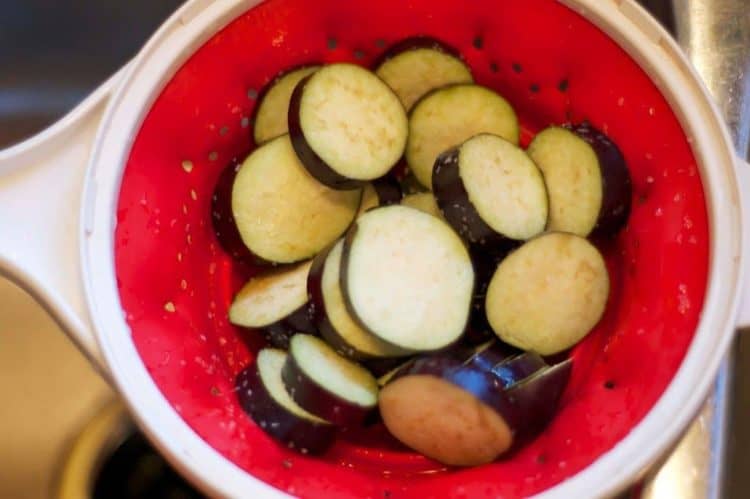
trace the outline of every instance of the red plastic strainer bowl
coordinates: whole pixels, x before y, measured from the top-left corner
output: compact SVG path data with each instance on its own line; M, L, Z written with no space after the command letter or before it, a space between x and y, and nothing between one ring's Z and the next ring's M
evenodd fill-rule
M290 494L314 498L520 497L548 491L557 497L614 493L665 450L702 401L731 335L740 271L738 194L727 137L701 87L661 30L630 2L569 1L581 12L553 0L382 0L370 2L339 0L269 0L247 11L255 2L194 0L176 14L133 65L101 125L83 202L82 252L89 309L109 370L143 428L178 467L211 493L255 497L273 490L258 486L248 475ZM524 145L545 125L588 120L619 143L633 178L633 208L629 223L616 240L604 244L612 282L611 300L602 323L572 352L574 371L557 417L543 434L513 456L474 469L448 469L398 445L381 426L345 433L328 453L318 458L296 454L270 440L240 409L232 386L235 375L254 360L261 338L238 330L227 322L227 308L238 287L255 271L234 263L220 248L210 225L210 198L218 175L231 159L244 157L251 149L251 120L259 91L281 70L307 63L345 61L368 65L390 44L413 35L433 35L460 50L479 83L497 90L513 104L522 122ZM673 77L653 62L664 61ZM609 36L591 21L608 26ZM630 56L610 34L632 52Z
M464 494L468 497L518 497L537 493L576 473L618 442L651 408L676 372L692 338L703 302L708 262L708 231L705 202L697 165L680 125L651 79L607 36L569 9L553 1L380 1L376 2L271 0L243 15L201 48L176 74L151 108L131 150L119 201L116 246L117 269L123 305L140 354L163 393L198 434L243 469L278 488L306 497L438 497ZM574 375L558 417L543 435L512 458L471 470L448 470L397 445L381 426L346 435L323 457L302 457L270 440L239 408L233 387L234 376L252 360L262 341L227 324L227 310L233 295L249 275L222 252L214 237L208 215L213 186L220 171L232 158L245 156L251 149L250 127L257 94L280 70L314 62L352 61L368 66L391 43L418 34L432 35L456 47L465 56L478 82L495 89L514 103L523 125L525 141L546 124L588 120L608 133L622 148L634 180L634 209L626 231L605 249L614 286L607 314L599 328L574 350ZM175 314L164 310L167 303L175 304ZM192 170L183 170L183 162L191 162Z

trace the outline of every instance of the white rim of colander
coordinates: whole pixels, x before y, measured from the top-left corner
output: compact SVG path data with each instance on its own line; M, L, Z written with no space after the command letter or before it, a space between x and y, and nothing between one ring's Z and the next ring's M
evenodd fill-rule
M706 397L733 336L743 266L740 197L729 134L699 78L670 37L634 0L558 0L592 21L628 51L662 89L692 143L705 190L711 234L709 280L699 325L682 365L660 399L640 423L612 449L577 474L536 496L540 498L599 497L613 495L634 481L670 448L698 411ZM252 476L213 449L190 428L160 392L138 354L125 321L116 284L114 253L115 213L123 171L135 136L153 101L185 60L215 33L261 0L191 0L172 16L151 39L128 69L128 74L110 102L96 139L86 179L82 209L94 215L80 228L82 272L91 317L102 350L113 379L138 424L176 469L212 496L239 497L289 497L284 493Z

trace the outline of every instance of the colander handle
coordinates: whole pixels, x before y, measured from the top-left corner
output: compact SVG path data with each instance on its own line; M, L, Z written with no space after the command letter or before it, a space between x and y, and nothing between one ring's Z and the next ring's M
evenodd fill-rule
M750 247L750 163L738 157L737 162L737 169L741 194L741 204L743 207L744 236L745 240L743 245L744 249ZM750 328L750 268L746 268L744 275L744 288L740 303L737 324L739 329ZM747 256L745 261L750 263L750 256Z
M22 143L0 152L0 273L23 288L41 304L105 378L107 371L89 318L81 276L80 245L79 241L81 202L85 172L91 147L94 142L99 123L109 98L125 70L121 70L66 116L46 130Z

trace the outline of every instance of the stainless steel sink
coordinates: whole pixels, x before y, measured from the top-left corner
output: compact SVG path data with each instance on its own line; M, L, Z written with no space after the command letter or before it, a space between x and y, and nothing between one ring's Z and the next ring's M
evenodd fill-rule
M0 11L0 149L34 133L61 116L128 59L158 25L181 2L177 0L110 2L95 0L1 0ZM0 498L33 499L52 497L60 463L71 441L85 422L115 396L39 306L11 283L0 279L0 391L4 398L0 408ZM732 431L739 443L725 459L725 447L731 399L739 416L750 408L749 371L750 348L740 343L736 362L727 361L716 393L667 464L651 477L645 489L646 496L658 498L747 498L750 475L742 472L750 461L750 429L742 416L735 417ZM746 153L750 127L745 121L750 107L750 21L745 0L674 0L675 10L669 0L640 0L674 32L693 57L732 124L738 147ZM742 372L741 376L733 376L735 363ZM716 64L721 59L726 67Z

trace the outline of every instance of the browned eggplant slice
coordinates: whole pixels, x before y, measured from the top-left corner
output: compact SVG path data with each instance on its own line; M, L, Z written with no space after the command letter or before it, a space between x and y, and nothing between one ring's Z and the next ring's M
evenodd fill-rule
M604 259L596 247L582 237L567 233L551 232L534 238L513 252L500 263L489 285L485 306L488 320L493 330L501 340L525 350L531 350L544 355L556 354L573 346L587 334L598 322L603 314L609 296L609 278Z
M530 438L546 426L556 413L559 400L567 384L571 369L570 360L551 367L543 367L527 378L509 385L492 372L473 364L467 364L449 356L434 356L413 361L408 368L399 370L381 390L379 408L384 423L391 433L403 443L427 456L449 465L472 466L488 463Z

